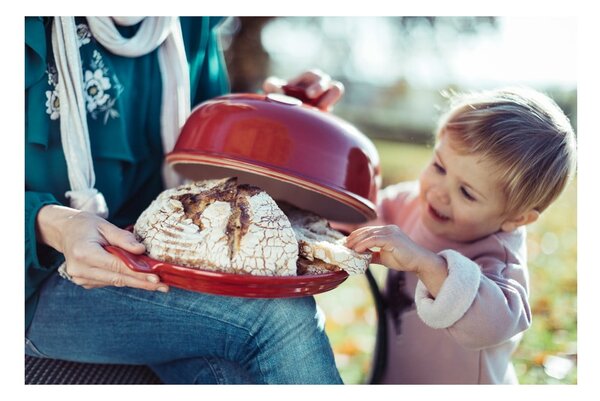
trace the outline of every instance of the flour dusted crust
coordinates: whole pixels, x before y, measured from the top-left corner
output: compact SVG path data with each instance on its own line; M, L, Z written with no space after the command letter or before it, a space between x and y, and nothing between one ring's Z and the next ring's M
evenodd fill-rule
M258 188L245 185L238 185L235 178L197 182L163 191L139 217L134 228L135 235L146 247L148 255L155 259L183 266L223 272L286 276L296 275L298 252L298 244L289 221L270 196Z
M288 276L325 273L344 270L351 274L364 273L371 259L370 254L359 254L344 246L346 237L330 227L326 220L316 215L284 203L277 204L268 194L259 188L246 185L238 185L236 177L218 180L199 181L163 191L139 217L134 227L134 234L145 245L147 254L154 259L185 267L232 273L275 276Z
M315 214L297 208L282 201L279 205L290 221L299 245L299 254L300 258L298 262L299 270L304 274L317 274L329 271L345 270L350 274L361 274L365 272L371 261L371 253L358 253L345 246L346 236L331 228L327 220Z

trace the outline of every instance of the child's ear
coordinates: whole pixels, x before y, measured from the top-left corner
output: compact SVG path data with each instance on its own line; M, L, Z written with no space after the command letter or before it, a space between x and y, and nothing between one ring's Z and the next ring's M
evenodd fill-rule
M536 210L531 210L521 213L516 216L512 218L507 219L501 226L501 230L505 232L510 232L514 230L520 226L526 225L535 222L539 217L540 213Z

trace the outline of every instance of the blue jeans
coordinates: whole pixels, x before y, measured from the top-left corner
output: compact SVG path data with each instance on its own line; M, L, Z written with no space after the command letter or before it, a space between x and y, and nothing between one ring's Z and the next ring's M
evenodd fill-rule
M324 318L313 297L278 299L255 299L219 296L187 291L172 287L168 293L152 292L139 289L110 287L87 290L59 277L57 273L48 279L42 288L38 305L33 321L26 333L26 354L89 363L141 364L150 366L165 383L267 383L326 384L342 382L335 365L333 354L324 329Z

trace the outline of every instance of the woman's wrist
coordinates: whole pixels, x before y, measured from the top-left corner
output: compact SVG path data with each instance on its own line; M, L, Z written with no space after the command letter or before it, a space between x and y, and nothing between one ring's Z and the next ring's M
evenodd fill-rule
M50 246L60 252L63 252L62 243L61 227L63 227L68 218L81 212L78 210L58 205L46 205L41 208L38 213L36 219L37 242Z

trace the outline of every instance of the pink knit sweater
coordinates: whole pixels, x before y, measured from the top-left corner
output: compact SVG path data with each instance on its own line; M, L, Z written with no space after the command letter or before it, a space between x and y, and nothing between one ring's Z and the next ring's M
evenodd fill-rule
M436 299L432 298L423 284L411 273L406 273L405 284L401 290L415 302L401 314L400 333L396 332L393 313L388 311L388 363L384 383L458 383L462 384L485 383L518 383L510 358L523 332L531 325L531 314L528 302L528 275L526 263L526 231L524 227L509 233L499 232L471 243L458 243L436 236L426 229L420 220L417 200L418 183L410 182L391 186L380 192L379 217L375 224L395 224L405 231L415 242L443 256L447 262L449 274ZM398 286L395 272L390 272L386 294L392 293L390 285Z

